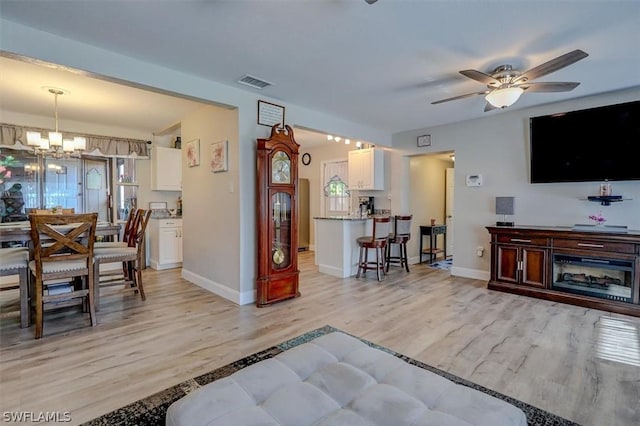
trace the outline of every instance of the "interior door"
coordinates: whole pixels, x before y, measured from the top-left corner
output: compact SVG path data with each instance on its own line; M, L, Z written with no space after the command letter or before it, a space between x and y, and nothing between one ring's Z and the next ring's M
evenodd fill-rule
M455 177L454 168L447 168L445 178L445 223L447 227L447 242L446 240L447 253L452 256L454 253L454 237L453 239L454 231L454 192L455 182L454 175Z
M108 181L108 159L89 159L85 158L83 161L84 174L83 187L84 212L98 212L98 220L110 221L109 215L108 196L109 192Z

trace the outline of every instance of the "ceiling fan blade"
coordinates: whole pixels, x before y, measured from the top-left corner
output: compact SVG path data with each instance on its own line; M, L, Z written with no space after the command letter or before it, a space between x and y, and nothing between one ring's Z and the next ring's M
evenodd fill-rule
M577 49L542 64L527 71L522 74L513 81L515 83L528 80L532 80L556 71L587 57L587 53L581 50Z
M495 84L499 85L502 83L491 75L475 70L471 69L469 70L465 70L459 71L462 75L485 84Z
M533 82L531 83L523 83L518 86L525 90L526 93L533 92L563 92L570 91L576 88L580 83L578 82Z
M478 95L484 95L489 93L491 91L487 90L485 91L470 93L453 97L431 102L433 105L455 100L461 99Z
M493 110L498 108L494 106L491 103L487 102L486 102L484 110L484 112L487 112Z

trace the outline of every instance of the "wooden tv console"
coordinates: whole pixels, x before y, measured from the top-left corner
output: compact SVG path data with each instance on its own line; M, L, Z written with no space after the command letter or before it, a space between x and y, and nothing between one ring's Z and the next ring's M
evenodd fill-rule
M488 230L491 236L491 277L487 288L528 296L640 317L640 231L616 232L606 232L606 228L586 231L577 231L567 227L548 227L526 226L509 227L489 226Z

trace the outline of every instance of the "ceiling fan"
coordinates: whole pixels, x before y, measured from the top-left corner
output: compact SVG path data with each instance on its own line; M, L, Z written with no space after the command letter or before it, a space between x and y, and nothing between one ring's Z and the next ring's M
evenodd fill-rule
M484 95L487 102L485 106L485 112L498 108L505 108L516 102L523 92L562 92L571 91L581 83L577 82L529 82L535 79L551 73L574 63L588 56L584 51L577 49L546 62L525 72L520 72L509 65L500 65L488 74L473 69L459 71L462 75L487 85L487 90L457 96L432 102L432 105L478 95Z

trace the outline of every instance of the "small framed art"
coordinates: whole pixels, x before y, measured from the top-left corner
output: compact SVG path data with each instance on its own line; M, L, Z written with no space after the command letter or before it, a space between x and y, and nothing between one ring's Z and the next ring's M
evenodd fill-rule
M215 173L220 172L228 171L228 141L226 140L211 144L210 153L210 163L211 171Z
M190 141L186 143L187 155L187 162L189 167L199 166L200 162L200 143L199 139L195 139Z
M421 135L417 137L417 146L420 147L431 146L431 135Z

